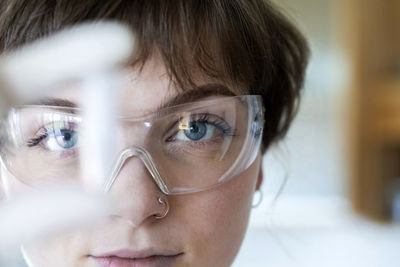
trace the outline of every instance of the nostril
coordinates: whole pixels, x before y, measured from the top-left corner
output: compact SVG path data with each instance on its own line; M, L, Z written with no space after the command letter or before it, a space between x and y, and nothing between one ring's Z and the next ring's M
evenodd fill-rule
M148 210L146 215L144 210L138 210L130 209L133 207L125 206L117 212L119 213L109 215L109 221L114 222L124 223L128 225L133 228L137 228L145 221L147 221L146 218L149 219L151 218L159 220L165 218L168 214L170 210L170 205L168 199L160 197L155 198L153 203L149 204L149 206L152 206L151 210Z

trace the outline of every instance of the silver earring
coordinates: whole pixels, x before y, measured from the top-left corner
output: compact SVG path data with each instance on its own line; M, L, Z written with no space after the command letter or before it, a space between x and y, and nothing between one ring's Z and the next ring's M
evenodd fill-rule
M252 208L254 208L258 207L261 203L263 199L263 194L261 190L260 189L256 191L255 192L253 196L253 200ZM253 201L255 200L256 198L256 201ZM257 195L259 196L256 196Z

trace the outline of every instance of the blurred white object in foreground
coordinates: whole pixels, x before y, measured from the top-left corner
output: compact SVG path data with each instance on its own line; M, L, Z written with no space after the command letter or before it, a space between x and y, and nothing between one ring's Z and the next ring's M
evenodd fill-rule
M7 267L12 265L13 255L20 243L28 241L91 222L112 213L112 204L104 195L93 193L97 191L88 189L98 189L106 174L105 166L111 160L109 156L113 148L112 138L109 134L112 130L115 118L115 107L113 89L121 85L120 71L133 53L135 45L133 35L127 27L113 22L95 22L97 23L79 25L62 31L16 50L0 57L0 99L7 108L19 104L29 101L34 101L50 91L75 82L82 84L83 110L87 116L83 118L88 121L87 126L82 131L82 140L91 140L82 152L82 183L89 186L84 189L63 185L39 191L32 191L16 198L11 197L0 206L0 264L5 264L4 260L8 260ZM11 259L3 258L8 255Z
M55 88L61 84L83 79L98 73L104 73L115 69L126 62L132 54L134 50L134 38L131 31L125 26L114 22L98 22L78 25L61 31L41 40L36 41L21 48L4 55L0 59L0 78L1 84L0 91L0 95L5 93L13 100L30 100L32 97L37 98L39 94Z
M24 193L5 201L0 204L0 250L6 250L16 248L22 243L31 241L37 238L41 238L51 234L56 234L60 231L68 230L94 222L112 213L114 209L112 202L105 194L90 194L86 192L80 187L69 184L60 184L55 187L41 188L41 191L33 191L28 193Z

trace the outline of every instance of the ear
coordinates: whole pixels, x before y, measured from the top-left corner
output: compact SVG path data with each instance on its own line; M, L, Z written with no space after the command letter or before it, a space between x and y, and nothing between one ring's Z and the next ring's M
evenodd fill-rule
M257 179L257 181L255 191L258 191L260 188L262 184L263 180L263 173L262 160L262 156L261 158L260 162L261 161L259 165L260 166L259 169L260 167L259 173Z

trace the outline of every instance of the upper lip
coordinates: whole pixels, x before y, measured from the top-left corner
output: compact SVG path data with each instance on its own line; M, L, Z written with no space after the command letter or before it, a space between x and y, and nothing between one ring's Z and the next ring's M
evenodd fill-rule
M184 253L174 251L158 249L154 248L150 248L148 249L140 250L122 249L114 250L107 252L95 255L92 255L92 257L101 258L112 257L127 258L134 259L147 258L153 256L177 256Z

